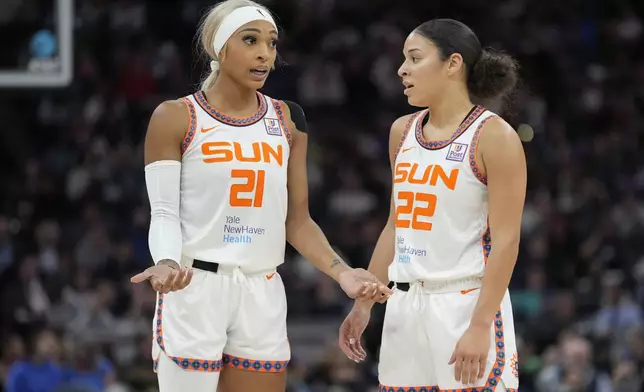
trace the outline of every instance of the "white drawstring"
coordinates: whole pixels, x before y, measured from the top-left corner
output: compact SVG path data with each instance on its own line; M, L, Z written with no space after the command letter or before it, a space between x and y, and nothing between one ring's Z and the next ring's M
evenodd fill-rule
M245 284L248 282L247 278L243 273L240 268L234 268L232 273L234 281L238 284Z
M412 284L409 290L409 293L412 297L412 305L414 309L421 311L425 308L425 300L421 286L418 284Z

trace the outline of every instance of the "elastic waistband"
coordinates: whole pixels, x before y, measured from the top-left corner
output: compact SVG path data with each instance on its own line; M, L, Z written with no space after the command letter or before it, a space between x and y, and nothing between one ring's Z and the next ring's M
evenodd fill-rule
M431 294L438 293L446 293L464 291L481 288L482 282L482 277L469 277L455 280L443 281L433 281L419 280L411 282L395 282L394 286L398 289L404 291L408 291L412 288L418 288L423 293Z
M234 265L229 265L195 259L187 259L182 260L182 265L191 265L193 268L214 273L228 275L236 274L240 272L246 276L269 274L276 271L276 268L260 269L252 269Z

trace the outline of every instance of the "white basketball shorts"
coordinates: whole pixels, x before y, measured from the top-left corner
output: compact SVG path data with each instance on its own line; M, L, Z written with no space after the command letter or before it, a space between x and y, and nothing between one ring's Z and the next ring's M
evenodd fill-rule
M225 366L251 371L276 373L284 371L290 359L290 348L287 336L286 322L287 306L283 283L279 274L274 270L243 274L240 269L221 266L217 273L195 269L192 281L185 289L167 294L158 294L154 326L153 356L162 392L172 390L162 386L163 380L174 380L178 377L165 377L160 373L166 371L176 373L177 368L186 373L217 373ZM210 378L215 386L218 374ZM207 380L206 376L200 376L200 380ZM170 361L161 361L162 356Z
M510 299L507 293L490 329L490 350L487 361L485 377L472 385L465 385L454 380L454 365L447 365L459 339L468 327L479 295L480 279L466 279L460 281L431 284L427 282L413 282L407 291L396 289L387 303L381 346L379 369L380 392L397 392L402 391L425 392L500 392L504 391L515 392L518 388L518 361Z

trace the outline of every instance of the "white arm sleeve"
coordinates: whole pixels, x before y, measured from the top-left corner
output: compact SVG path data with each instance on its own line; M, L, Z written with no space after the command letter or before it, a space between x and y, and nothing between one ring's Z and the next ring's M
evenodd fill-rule
M173 160L163 160L154 162L145 166L145 175L147 190L151 208L151 218L149 234L149 246L151 255L155 264L164 259L168 259L180 264L182 256L182 237L180 217L180 187L181 163Z

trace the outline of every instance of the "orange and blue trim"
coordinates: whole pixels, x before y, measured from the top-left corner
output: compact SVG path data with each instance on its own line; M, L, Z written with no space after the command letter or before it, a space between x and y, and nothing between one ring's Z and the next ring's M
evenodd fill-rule
M192 358L171 356L166 351L163 336L163 325L162 321L164 300L164 296L162 293L158 293L157 313L156 324L156 341L159 346L165 355L174 362L181 368L188 371L207 372L218 372L222 370L223 366L223 362L221 359L217 360L205 360ZM156 371L158 364L158 360L155 358L154 365L154 370Z
M414 120L424 113L424 111L418 111L420 112L413 113L409 118L406 124L404 129L400 140L395 152L393 161L395 162L397 157L401 150L406 139L408 135Z
M243 370L266 373L280 373L285 371L289 361L271 361L253 360L232 356L224 353L223 360L224 366Z
M424 148L430 150L436 150L441 149L449 145L468 129L468 127L476 121L486 110L484 107L477 105L473 109L467 118L459 126L449 139L437 141L427 141L424 136L423 131L422 121L426 115L430 116L430 112L428 109L417 122L415 132L418 143Z
M203 91L200 91L194 94L195 100L203 110L216 120L224 124L239 127L243 127L253 125L262 119L268 110L268 105L265 98L261 93L256 92L259 104L258 110L252 115L248 117L235 117L224 114L220 112L209 104Z
M480 137L480 133L487 122L491 119L495 119L500 117L493 115L486 118L478 125L476 130L473 135L470 145L469 152L469 165L474 175L482 184L487 185L487 178L480 166L477 163L476 158L476 154L478 149L478 145Z
M484 260L484 264L487 264L487 262L491 249L492 242L490 229L489 226L489 222L486 229L481 238L481 244L483 251Z
M197 132L197 119L196 110L194 105L191 100L185 97L181 100L186 106L189 112L189 125L182 142L181 147L181 154L183 155L188 148L192 142Z
M292 134L285 117L284 102L271 99L274 108L277 116L278 116L278 120L290 147L292 146Z

